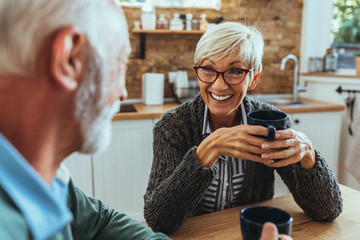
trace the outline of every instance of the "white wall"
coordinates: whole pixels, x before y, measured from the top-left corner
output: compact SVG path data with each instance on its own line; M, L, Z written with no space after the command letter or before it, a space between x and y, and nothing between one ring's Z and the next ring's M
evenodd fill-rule
M308 72L308 61L310 57L322 57L326 54L326 49L330 47L332 42L330 35L332 26L331 27L332 11L333 4L332 0L304 0L302 23L301 45L300 52L301 50L300 69L301 73Z

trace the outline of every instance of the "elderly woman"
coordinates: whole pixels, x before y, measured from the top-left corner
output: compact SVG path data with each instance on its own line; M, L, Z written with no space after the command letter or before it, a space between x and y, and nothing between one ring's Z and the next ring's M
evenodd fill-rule
M165 113L154 129L154 155L152 168L145 197L144 215L149 226L155 231L170 233L177 229L187 218L236 206L272 198L274 193L274 169L278 172L298 204L306 214L319 221L332 221L342 212L342 201L337 180L324 159L313 147L310 141L304 134L293 129L280 130L276 132L275 140L269 141L259 136L267 136L268 132L266 127L247 125L247 113L254 110L277 110L274 106L254 100L246 95L247 91L255 88L259 81L262 68L262 59L264 43L262 36L256 28L245 26L239 23L223 23L207 31L198 42L194 57L194 69L198 77L201 93L190 102L185 103ZM282 159L277 162L272 159Z

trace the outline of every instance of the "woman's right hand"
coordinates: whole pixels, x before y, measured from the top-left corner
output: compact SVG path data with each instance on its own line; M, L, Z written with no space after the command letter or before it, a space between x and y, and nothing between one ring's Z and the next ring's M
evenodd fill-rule
M238 126L227 128L219 128L202 141L196 150L196 154L200 163L205 167L212 167L221 155L233 157L239 159L245 159L257 162L265 163L266 160L262 159L261 156L265 151L261 146L267 140L257 136L267 136L268 132L267 128L261 126L243 125L238 125Z

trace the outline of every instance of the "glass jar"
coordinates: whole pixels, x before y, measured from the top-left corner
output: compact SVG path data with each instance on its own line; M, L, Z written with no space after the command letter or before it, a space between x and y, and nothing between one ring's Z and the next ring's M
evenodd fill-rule
M200 28L200 20L198 19L193 19L192 22L192 29L195 30L199 30Z
M327 52L324 57L324 62L323 71L326 72L336 72L337 68L338 55L337 54L332 48L328 48L327 51Z
M186 16L186 30L190 31L191 29L192 31L192 19L193 17L191 13L187 13Z
M316 72L316 66L315 59L314 57L310 57L309 59L308 66L308 72Z
M173 19L171 19L170 24L170 30L182 30L184 29L183 22L180 18L180 15L178 13L174 13L173 15Z
M158 17L156 28L159 29L168 29L168 21L166 19L164 14L159 14L159 19Z
M201 14L200 17L201 18L200 25L200 30L202 31L206 31L207 29L207 25L208 23L206 17L208 16L205 14Z

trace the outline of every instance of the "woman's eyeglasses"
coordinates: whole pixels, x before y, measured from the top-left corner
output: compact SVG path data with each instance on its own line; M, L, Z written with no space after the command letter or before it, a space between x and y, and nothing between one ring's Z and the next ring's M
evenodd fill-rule
M233 68L228 70L224 72L219 72L210 67L200 66L195 65L194 67L193 67L199 80L205 83L211 83L215 82L220 74L222 74L222 76L225 82L230 85L235 85L240 84L244 81L246 77L249 72L255 69L255 66L250 69L243 69Z

